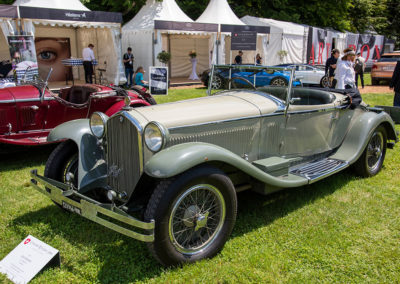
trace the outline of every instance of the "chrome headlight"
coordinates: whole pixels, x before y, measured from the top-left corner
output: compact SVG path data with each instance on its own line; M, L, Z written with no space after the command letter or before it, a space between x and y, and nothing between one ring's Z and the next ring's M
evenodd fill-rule
M90 128L93 135L99 139L100 139L104 136L106 123L109 117L103 113L99 112L95 112L91 115L90 120Z
M164 129L161 125L156 122L149 122L145 128L144 133L145 143L148 149L153 152L157 152L162 149L165 143L165 138L166 134Z

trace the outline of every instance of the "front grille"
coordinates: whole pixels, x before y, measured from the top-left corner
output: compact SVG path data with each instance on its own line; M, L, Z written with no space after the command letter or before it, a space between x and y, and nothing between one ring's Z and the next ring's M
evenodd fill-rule
M126 192L130 196L134 189L140 177L142 170L141 136L135 125L128 119L121 115L109 119L107 123L107 151L106 156L108 168L108 185L114 190L121 193Z

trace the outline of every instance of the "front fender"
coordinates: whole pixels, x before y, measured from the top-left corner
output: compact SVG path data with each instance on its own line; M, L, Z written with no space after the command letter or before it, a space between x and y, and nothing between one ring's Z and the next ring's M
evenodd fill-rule
M258 180L270 185L281 188L288 187L296 187L304 185L308 183L307 179L300 177L291 175L286 179L277 178L266 173L254 166L250 163L237 155L221 147L212 144L197 142L193 142L176 145L166 149L154 155L145 165L145 171L147 175L157 178L168 178L179 174L198 165L208 162L214 161L223 162L233 166Z
M69 139L75 142L78 148L79 154L78 179L78 188L79 192L83 193L91 189L106 186L107 167L103 157L103 149L97 144L98 140L91 132L89 124L89 119L79 119L77 120L69 121L54 128L49 134L47 140L51 142L62 140Z
M362 154L370 139L374 131L378 126L383 125L385 128L387 133L388 139L393 141L398 142L398 139L393 121L387 113L385 112L376 113L376 112L369 111L364 113L357 117L356 121L353 123L338 150L331 158L347 161L351 164L357 161Z
M125 103L124 101L120 101L111 106L105 113L106 115L110 117L121 110L125 107ZM130 106L149 106L150 104L148 102L141 99L133 99L131 96L132 100Z

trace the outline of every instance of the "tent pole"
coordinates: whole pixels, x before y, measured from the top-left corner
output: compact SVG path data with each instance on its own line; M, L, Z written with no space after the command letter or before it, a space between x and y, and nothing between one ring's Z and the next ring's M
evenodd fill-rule
M78 39L78 27L75 27L75 42L76 54L76 58L79 58L79 54ZM80 80L80 72L79 68L76 68L78 75L78 80ZM73 72L74 72L73 68L71 68L72 75L72 79L74 75Z

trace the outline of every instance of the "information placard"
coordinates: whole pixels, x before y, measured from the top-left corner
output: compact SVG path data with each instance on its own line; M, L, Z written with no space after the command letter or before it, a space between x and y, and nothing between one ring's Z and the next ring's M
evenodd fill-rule
M60 265L60 260L59 251L34 237L29 235L0 262L0 273L6 274L9 279L15 283L27 283L37 275L38 273L46 268Z
M150 66L149 78L149 84L150 94L153 95L167 95L168 93L168 67L158 67Z

